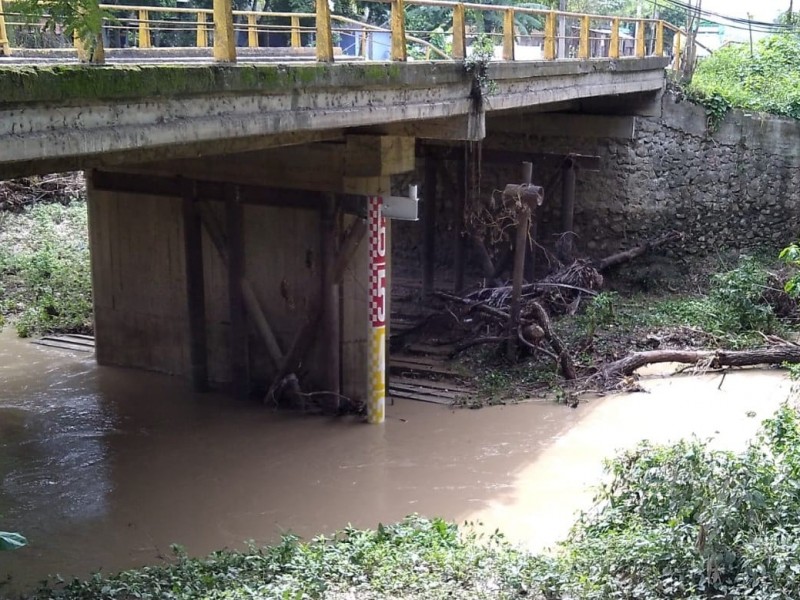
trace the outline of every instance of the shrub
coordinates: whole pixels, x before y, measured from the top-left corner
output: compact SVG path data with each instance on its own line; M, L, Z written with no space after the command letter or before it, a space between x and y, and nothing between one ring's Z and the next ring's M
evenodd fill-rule
M57 331L86 332L91 330L92 306L86 207L84 202L75 202L68 206L54 204L33 206L20 215L5 215L0 236L0 291L2 298L0 314L13 318L19 335L25 337L35 334Z

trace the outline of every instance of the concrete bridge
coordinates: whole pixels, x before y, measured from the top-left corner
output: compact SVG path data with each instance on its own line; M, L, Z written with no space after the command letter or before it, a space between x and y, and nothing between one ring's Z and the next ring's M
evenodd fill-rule
M557 13L547 13L543 61L514 61L515 38L504 35L503 59L465 68L466 35L458 35L458 14L463 21L464 5L453 5L456 61L404 61L405 36L395 20L391 31L404 43L393 45L393 62L337 61L328 47L315 62L249 63L183 64L177 55L168 64L85 66L59 63L59 56L45 64L0 66L0 174L3 178L78 169L87 170L97 353L100 363L156 370L188 376L197 390L228 381L239 396L276 391L297 373L305 390L321 390L367 404L371 421L383 420L383 372L391 270L391 227L383 222L381 198L393 195L393 177L414 172L420 155L427 170L437 158L431 148L457 153L466 178L473 144L496 132L510 137L547 133L595 137L632 137L633 116L657 113L669 59L663 56L663 25L654 21L652 51L645 51L645 22L637 30L634 57L620 53L619 19L611 19L611 46L600 52L590 42L588 16L578 16L581 34L577 59L557 59ZM426 282L431 286L435 173L421 189L426 202L420 232L426 252ZM414 209L398 190L385 204L403 204L402 213ZM455 210L462 212L467 189L456 190ZM456 252L463 254L463 230L456 233ZM216 26L215 44L233 37L225 33ZM513 14L506 9L506 24L513 33ZM230 47L214 54L235 59ZM507 151L506 159L518 163L521 157Z

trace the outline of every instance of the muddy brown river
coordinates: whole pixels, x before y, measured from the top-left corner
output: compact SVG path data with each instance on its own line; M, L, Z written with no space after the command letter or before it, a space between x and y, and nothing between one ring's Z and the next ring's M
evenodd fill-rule
M180 379L137 371L95 366L92 357L33 345L5 330L0 338L0 529L24 532L30 545L17 552L0 554L0 578L12 578L0 588L0 598L25 589L48 575L84 576L95 570L109 571L162 561L172 543L182 544L194 555L225 547L241 547L246 540L269 544L288 531L308 537L347 526L372 527L413 513L480 522L488 529L501 528L516 542L537 550L553 545L567 533L576 511L591 506L591 488L602 476L602 459L645 438L664 442L697 433L731 449L740 448L788 394L789 382L779 371L751 371L698 377L649 375L643 385L651 392L591 400L575 409L543 402L471 411L405 401L389 407L385 426L369 426L349 418L329 418L277 413L260 406L238 403L220 395L192 395Z

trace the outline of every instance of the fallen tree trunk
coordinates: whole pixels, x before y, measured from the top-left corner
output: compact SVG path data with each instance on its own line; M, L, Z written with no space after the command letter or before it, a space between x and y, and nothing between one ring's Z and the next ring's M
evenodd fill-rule
M800 345L790 344L782 344L759 349L732 351L721 350L711 351L659 350L632 353L624 358L606 365L595 375L607 379L632 375L637 369L650 364L665 363L672 362L686 364L704 364L710 369L718 369L724 367L740 367L762 365L779 365L785 362L795 363L800 361Z
M617 253L593 262L592 266L601 272L613 266L632 260L641 256L652 250L668 243L677 241L683 238L683 233L672 231L658 238L648 241L641 245L622 252Z

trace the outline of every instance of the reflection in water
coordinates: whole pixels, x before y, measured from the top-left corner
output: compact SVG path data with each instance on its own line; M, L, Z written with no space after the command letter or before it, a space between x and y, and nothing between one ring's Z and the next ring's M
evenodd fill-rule
M784 379L777 372L730 374L720 392L717 379L671 379L651 384L662 391L594 401L575 410L541 403L476 411L456 410L410 402L390 406L386 426L370 427L351 419L332 419L279 413L212 394L192 395L180 379L131 370L95 367L92 359L25 343L7 332L0 335L0 506L3 528L21 531L29 538L30 547L1 556L0 577L11 573L15 589L23 588L49 574L86 575L97 568L107 571L161 561L175 542L197 555L224 547L241 547L246 539L268 544L289 531L308 537L347 526L371 527L415 513L457 520L478 518L492 528L499 526L517 540L536 547L551 544L566 533L575 511L591 502L586 485L596 483L602 458L641 438L720 430L739 441L753 432L757 422L744 416L752 407L765 417L784 394Z

